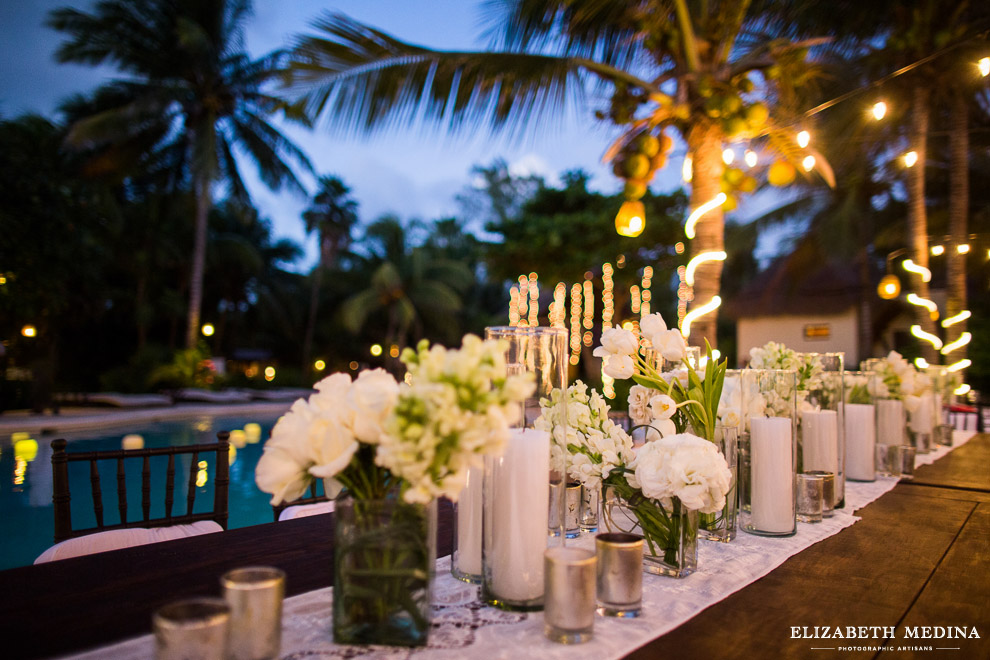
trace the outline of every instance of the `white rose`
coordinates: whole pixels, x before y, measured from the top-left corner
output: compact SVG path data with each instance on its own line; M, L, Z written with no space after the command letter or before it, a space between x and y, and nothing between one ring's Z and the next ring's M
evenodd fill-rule
M648 423L650 419L649 402L655 390L639 385L634 385L630 388L628 400L628 411L630 418L634 424L639 425Z

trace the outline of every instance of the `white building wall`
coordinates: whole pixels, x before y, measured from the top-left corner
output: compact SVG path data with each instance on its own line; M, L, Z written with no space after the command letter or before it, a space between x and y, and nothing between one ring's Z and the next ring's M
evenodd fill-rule
M737 319L738 358L741 366L749 361L749 349L762 346L770 341L781 343L799 352L845 352L847 365L854 365L859 358L857 315L854 307L850 307L846 312L833 315L788 315L742 318ZM828 326L828 338L807 338L805 332L806 326L813 326L818 329Z

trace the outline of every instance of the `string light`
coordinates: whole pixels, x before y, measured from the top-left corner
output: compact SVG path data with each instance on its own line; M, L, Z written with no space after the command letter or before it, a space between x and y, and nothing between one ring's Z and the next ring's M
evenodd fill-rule
M958 323L966 320L972 316L971 312L968 310L964 310L955 315L947 318L942 321L941 324L943 328L947 328Z
M567 287L563 282L559 282L554 289L554 299L551 308L550 323L552 327L565 327L566 311L566 305Z
M722 156L723 162L727 165L731 165L735 158L735 152L730 148L726 148L723 152Z
M520 321L519 306L519 288L514 285L510 287L509 294L509 322L510 326L518 326Z
M958 396L962 396L970 392L971 388L970 384L963 383L952 392Z
M916 264L910 259L905 259L902 263L903 268L907 271L921 276L923 282L929 282L931 279L931 271L927 268Z
M969 359L963 359L947 367L946 371L950 373L960 371L969 367L973 362Z
M945 249L943 245L935 245L931 247L930 251L933 256L939 256L944 253Z
M685 233L687 238L691 239L695 238L695 226L702 216L725 203L727 197L725 193L721 192L716 197L698 206L689 216L685 225Z
M725 251L711 251L698 254L688 262L685 271L684 280L687 285L693 287L694 285L694 277L696 269L703 263L711 261L723 261L728 257Z
M574 283L571 288L570 342L571 351L570 364L577 365L580 358L581 343L580 338L580 318L582 303L582 286L578 283Z
M682 265L677 267L676 271L680 281L678 286L677 293L678 302L677 307L677 311L678 327L682 323L687 311L687 305L689 301L693 299L693 295L692 288L688 286L685 281L686 267Z
M810 133L806 130L802 130L797 134L796 138L798 146L803 149L807 147L810 143Z
M918 156L917 152L912 150L904 154L903 159L905 166L909 168L914 166L918 160Z
M519 326L528 326L529 286L529 279L524 275L520 275L518 279L519 289L518 307L519 309Z
M535 327L539 325L539 286L537 273L531 272L529 276L529 298L528 321L529 326Z
M630 288L630 296L631 300L630 304L631 310L633 314L639 314L641 309L641 298L640 287L634 284Z
M929 310L930 313L937 313L937 305L932 301L921 297L914 293L909 293L906 297L907 302L914 305L924 307Z
M650 290L653 273L653 268L650 266L645 266L643 277L641 281L642 291L641 295L642 299L640 312L641 314L641 318L650 314L651 308L651 297L652 295Z
M928 369L930 365L923 357L918 357L914 359L914 364L920 369Z
M758 156L756 152L751 150L747 150L744 156L744 160L748 167L753 168L758 164Z
M603 329L611 327L612 320L614 313L614 287L612 275L614 270L610 263L605 263L602 268L603 274L602 278L603 282L602 301L602 325Z
M972 339L972 334L969 332L965 332L960 335L960 337L942 347L940 352L944 355L946 355L970 343Z
M886 102L880 101L873 105L871 111L874 118L879 121L884 118L887 113L888 108Z
M815 156L809 155L804 158L802 162L802 166L805 171L811 171L814 167L816 163Z
M583 327L587 330L592 330L594 323L594 298L593 285L590 280L585 280L583 284L584 307L583 316Z
M721 303L721 297L716 295L707 303L695 308L686 314L682 323L681 332L686 339L690 334L690 329L691 325L696 319L713 311L719 307Z
M990 57L982 57L978 62L978 69L982 77L987 77L990 73Z
M969 253L970 249L970 244L958 244L956 250L957 248L957 253L961 254L965 254Z
M925 331L918 325L910 325L910 331L912 335L920 339L927 341L932 344L935 349L936 350L942 349L943 343L939 337Z

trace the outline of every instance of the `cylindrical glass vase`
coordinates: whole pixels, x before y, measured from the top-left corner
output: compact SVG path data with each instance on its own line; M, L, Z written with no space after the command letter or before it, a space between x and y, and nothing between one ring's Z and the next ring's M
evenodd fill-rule
M833 501L825 503L827 510L842 508L844 504L844 487L845 483L844 464L845 442L844 437L845 425L842 418L844 393L844 353L838 352L823 353L805 353L805 357L810 357L815 365L814 375L806 380L804 405L799 405L798 428L798 472L826 471L834 474L834 484Z
M845 434L845 470L847 479L854 481L874 481L876 477L876 408L874 403L877 390L877 374L871 371L845 371L845 393L842 416Z
M398 498L363 500L348 497L338 501L335 511L333 622L334 641L338 644L368 644L402 646L422 646L426 644L431 620L431 602L436 553L436 504L409 504Z
M511 436L506 450L500 457L486 457L483 491L482 532L482 601L499 608L524 611L542 609L544 593L544 552L548 544L563 543L564 514L556 516L557 529L550 529L550 504L551 482L561 482L563 474L551 474L550 454L551 436L566 437L566 429L537 430L533 423L541 415L540 398L549 399L554 389L567 390L567 330L562 328L536 327L494 327L486 329L486 339L504 340L506 347L505 359L509 373L532 373L536 384L535 393L521 405L517 419L511 421ZM566 512L565 488L557 488L558 497L554 507L557 512ZM566 420L566 409L554 416L559 420ZM557 397L563 407L566 397Z
M730 487L726 497L726 503L721 511L711 514L699 513L699 537L703 539L721 542L731 542L736 535L738 496L738 428L718 425L714 429L714 442L725 459L732 475Z
M748 533L766 536L788 536L796 533L796 481L797 455L795 413L797 402L797 383L795 370L743 370L743 385L753 403L747 421L750 433L746 449L748 474L739 479L747 489L740 497L748 504L740 510L740 527ZM764 416L755 414L762 407Z
M482 577L482 505L484 468L473 467L468 470L467 484L461 492L456 505L454 541L451 566L451 574L459 580L473 584L480 584Z
M602 523L608 532L620 532L639 535L644 538L643 557L644 572L680 578L695 572L697 563L699 513L695 510L688 510L677 497L672 498L670 505L664 506L660 501L647 498L637 491L631 497L623 497L616 487L608 486L603 488Z

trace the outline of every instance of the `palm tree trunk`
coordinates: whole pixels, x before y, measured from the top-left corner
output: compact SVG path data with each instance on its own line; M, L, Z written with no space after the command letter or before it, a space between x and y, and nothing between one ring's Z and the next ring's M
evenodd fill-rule
M957 246L968 242L969 184L968 159L969 147L967 98L960 92L952 98L950 124L950 167L949 224L951 239L948 251L948 287L947 316L954 316L967 308L966 273L966 255L958 253ZM946 331L946 342L956 340L966 329L966 321L951 325ZM954 362L966 358L966 346L952 352L947 362Z
M913 99L911 137L911 145L918 155L917 164L908 171L908 214L909 244L915 264L927 268L929 264L929 255L925 193L926 147L930 109L929 105L930 95L929 88L918 84L913 91ZM917 324L926 332L935 334L934 320L926 308L914 305ZM911 274L912 289L922 298L930 299L928 283L923 281L921 275ZM921 340L922 356L930 363L936 363L937 354L934 348L929 342Z
M312 348L319 302L319 295L322 281L324 266L323 252L321 248L321 255L313 273L308 318L304 338L301 370L304 377L310 375L312 367L311 364Z
M195 228L190 285L189 302L187 319L186 348L190 349L196 346L199 331L204 279L207 233L208 212L212 204L210 184L209 180L201 176L194 186L196 192L195 207Z
M688 149L693 161L691 204L692 210L719 195L722 170L722 131L718 125L705 121L694 125L687 137ZM692 258L700 253L724 250L724 214L720 207L705 214L695 226L696 236L690 245L690 254ZM719 295L722 266L722 261L708 261L696 269L693 298L689 304L689 311L712 300L714 296ZM717 345L717 309L695 320L691 326L688 343L693 346L703 346L706 338L714 349Z

